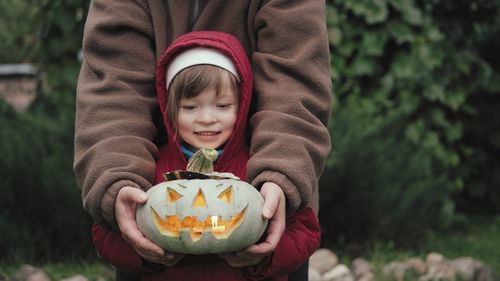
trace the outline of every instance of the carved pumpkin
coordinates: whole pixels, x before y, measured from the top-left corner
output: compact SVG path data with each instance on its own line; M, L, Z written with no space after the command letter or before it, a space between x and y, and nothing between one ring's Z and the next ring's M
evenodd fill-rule
M192 157L188 167L188 171L176 171L165 175L167 181L150 188L147 192L149 198L146 204L138 207L136 215L138 225L143 234L158 245L172 252L191 254L225 253L242 249L256 242L263 233L267 225L267 221L262 216L263 199L259 192L251 185L228 173L213 173L213 162L217 156L212 149L201 149Z

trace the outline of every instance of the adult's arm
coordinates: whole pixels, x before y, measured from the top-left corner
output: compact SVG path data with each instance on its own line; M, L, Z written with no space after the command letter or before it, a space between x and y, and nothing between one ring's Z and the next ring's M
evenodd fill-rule
M256 113L249 119L252 128L251 157L248 163L248 177L254 186L260 186L266 182L273 182L282 187L287 199L287 211L289 215L309 205L317 210L317 191L318 179L324 167L325 160L330 150L330 140L327 124L330 118L331 101L330 61L325 16L325 1L319 0L299 1L270 0L262 2L262 6L255 18L254 31L257 35L256 50L253 55L252 62L254 68L255 90L257 101Z
M153 47L153 29L147 6L141 1L117 1L95 0L91 2L83 37L83 61L78 81L76 109L74 170L81 189L84 207L97 223L105 227L117 229L116 221L114 217L114 204L118 191L125 186L148 188L153 180L154 172L154 158L158 150L152 140L157 132L152 120L153 113L156 108L155 85L155 53Z

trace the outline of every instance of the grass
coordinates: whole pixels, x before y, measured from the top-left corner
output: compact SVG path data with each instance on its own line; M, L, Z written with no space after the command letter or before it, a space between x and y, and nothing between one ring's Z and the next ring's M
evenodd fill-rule
M443 255L446 259L451 260L463 257L469 257L482 262L487 265L500 276L500 215L485 217L476 216L465 219L448 231L431 233L417 248L397 248L394 243L377 241L368 243L362 247L361 255L359 250L352 253L341 246L336 246L334 250L339 256L341 262L349 266L353 259L360 256L370 262L374 266L376 280L395 281L393 278L389 280L382 273L383 266L391 262L398 261L403 261L414 257L418 257L424 260L429 253L434 252ZM410 273L403 279L406 281L418 281L419 277L415 274Z
M365 258L374 264L375 268L381 268L383 265L393 261L401 261L413 257L419 257L425 260L428 253L435 252L440 253L447 259L454 259L466 256L479 260L486 264L498 274L500 274L500 216L491 218L479 217L470 218L466 224L443 233L433 233L429 235L425 241L421 244L419 249L399 249L395 247L393 243L384 243L376 242L368 251Z
M440 253L449 258L457 258L463 256L468 256L482 261L489 265L495 272L500 273L500 215L495 218L489 218L479 217L471 219L471 224L467 227L467 231L457 231L440 235L436 234L430 235L428 241L425 246L428 251L432 250Z
M101 280L110 281L114 280L114 272L112 268L104 263L97 260L92 261L76 261L54 262L49 262L41 265L33 264L32 265L43 269L51 278L51 280L59 280L81 274L91 281ZM7 263L0 263L0 272L9 277L12 277L19 269L23 263L17 262L11 262Z

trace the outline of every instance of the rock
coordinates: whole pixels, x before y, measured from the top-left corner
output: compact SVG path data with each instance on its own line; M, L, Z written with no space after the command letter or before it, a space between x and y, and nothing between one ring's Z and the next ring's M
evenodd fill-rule
M321 249L316 250L310 258L309 261L310 267L317 269L320 273L320 274L324 274L325 272L329 271L338 265L338 258L335 253L330 250L325 248L321 248Z
M494 271L483 263L470 257L464 257L451 261L450 266L453 270L456 276L464 280L477 281L495 281L499 280Z
M309 281L322 281L322 280L321 274L318 269L310 267L309 268L309 274L308 272Z
M359 279L364 276L367 275L373 271L373 267L369 262L362 258L357 258L352 262L351 267L351 269L353 274L356 279Z
M12 279L14 281L51 281L50 277L41 269L30 265L22 265L19 270L15 273Z
M411 258L404 261L399 261L390 263L383 267L382 272L385 276L391 277L397 280L404 280L406 275L409 274L417 275L419 276L427 272L427 267L423 260L418 258Z
M426 273L427 271L427 266L425 262L422 259L418 258L414 257L416 258L411 258L406 261L406 265L407 264L409 269L413 269L417 274L421 275Z
M362 276L361 278L357 279L357 281L374 281L375 279L374 274L371 272L367 273L367 274Z
M421 281L436 280L442 280L446 279L453 280L455 277L455 272L448 261L443 260L439 261L437 260L434 262L428 263L428 270L426 274L421 276L420 279Z
M500 281L500 277L490 268L486 266L484 266L479 269L475 276L475 281Z
M382 272L386 277L391 277L399 281L403 280L405 275L408 268L407 264L403 262L392 262L388 264L384 266L383 265Z
M323 273L322 280L325 281L354 281L355 279L352 273L347 266L343 264L339 264L329 271L324 274Z
M460 258L452 261L450 264L451 267L457 276L458 278L458 275L465 280L474 280L475 275L478 270L483 266L483 264L469 257L463 257L465 258Z
M84 277L86 276L80 275L76 275L74 276L62 279L59 281L88 281L88 278Z
M2 272L0 270L0 281L7 281L8 279L6 275Z
M439 263L445 261L445 260L444 256L438 253L432 252L427 255L426 260L427 264L432 264Z

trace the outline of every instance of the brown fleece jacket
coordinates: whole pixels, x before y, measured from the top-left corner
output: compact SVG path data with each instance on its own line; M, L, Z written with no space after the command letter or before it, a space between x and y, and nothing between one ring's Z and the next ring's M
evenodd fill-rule
M257 188L267 181L277 183L285 191L289 215L309 205L318 210L318 180L330 149L330 137L326 126L330 116L331 101L330 64L325 21L325 1L315 0L300 1L278 0L243 0L233 1L217 0L179 1L141 0L117 1L95 0L91 2L83 37L83 60L77 88L74 171L82 191L83 205L97 223L109 228L115 228L114 203L118 191L125 186L148 189L153 181L155 160L158 150L155 140L160 133L154 123L160 117L155 91L155 71L156 63L169 44L179 35L194 30L215 30L231 33L241 41L250 59L254 72L254 88L255 106L249 123L251 127L251 157L248 163L248 180Z

